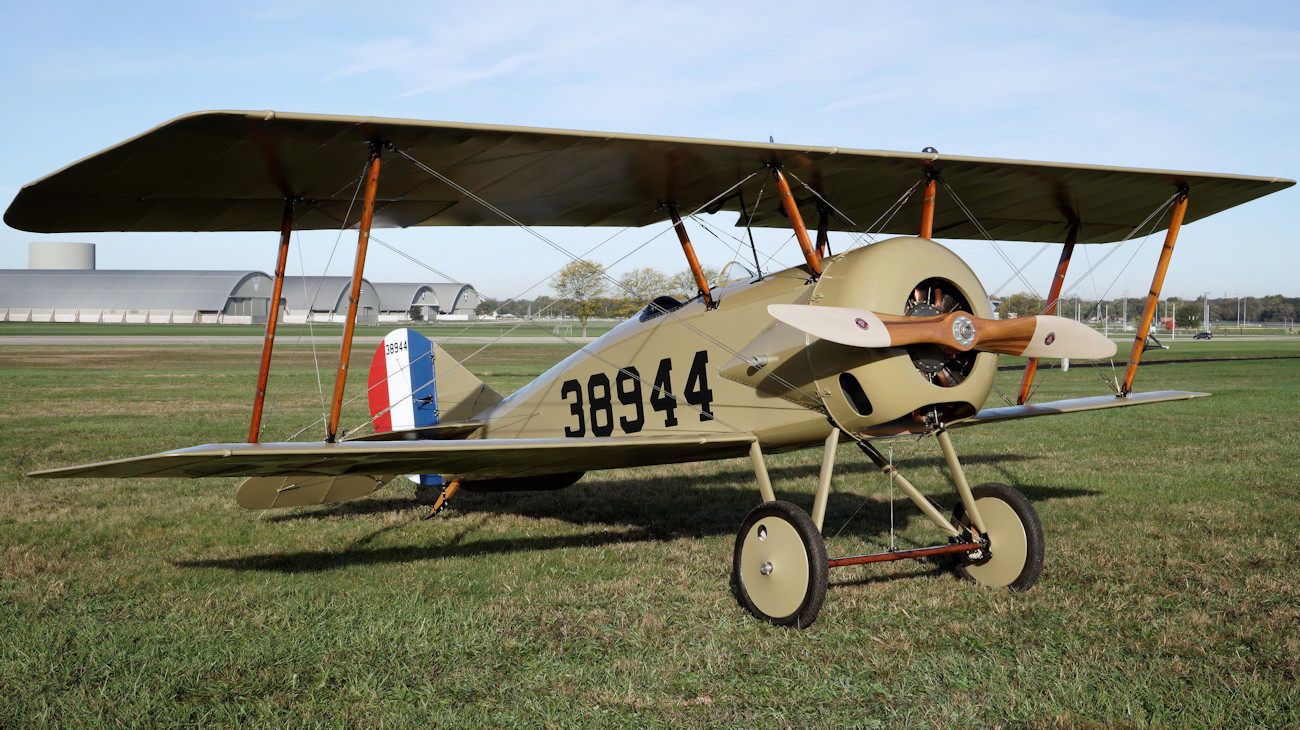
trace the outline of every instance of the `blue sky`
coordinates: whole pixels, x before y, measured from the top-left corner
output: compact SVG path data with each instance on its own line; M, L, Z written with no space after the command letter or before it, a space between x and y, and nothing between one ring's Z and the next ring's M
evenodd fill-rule
M629 2L348 2L292 0L109 3L48 1L6 4L0 11L0 198L5 206L22 184L183 113L205 109L267 109L538 126L913 151L932 145L944 153L1300 178L1300 5L1280 2L715 2L676 6ZM1290 215L1300 202L1294 188L1185 227L1164 292L1178 296L1300 294L1300 257ZM378 231L379 238L494 297L550 293L537 283L566 262L559 254L510 229ZM276 234L84 234L45 236L0 227L0 268L26 268L29 240L97 242L99 268L271 269ZM1157 237L1111 258L1076 289L1081 296L1144 294L1160 243ZM356 236L301 235L289 271L320 274L333 253L330 274L350 268ZM953 244L993 293L1012 270L985 244ZM614 268L649 265L673 272L685 267L675 243L661 238ZM382 248L372 250L366 274L377 281L431 278ZM551 230L546 233L573 251L586 251L612 232ZM654 233L630 230L592 255L609 264ZM1029 281L1044 294L1057 253L1052 249L1027 268ZM705 264L720 265L733 257L725 246L696 236ZM1034 255L1037 245L1004 244L1017 264ZM1079 273L1106 253L1103 247L1089 247L1073 269ZM787 245L776 259L793 265L800 257ZM1026 288L1013 280L1003 294ZM775 250L784 238L760 242Z

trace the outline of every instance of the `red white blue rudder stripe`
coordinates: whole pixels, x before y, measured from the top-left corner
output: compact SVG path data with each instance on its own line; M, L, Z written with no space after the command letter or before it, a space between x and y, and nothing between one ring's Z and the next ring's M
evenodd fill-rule
M427 338L411 329L399 329L388 334L373 356L368 381L368 399L374 428L377 433L396 431L435 425L439 422L432 342ZM439 476L422 476L419 481L426 485L442 484Z

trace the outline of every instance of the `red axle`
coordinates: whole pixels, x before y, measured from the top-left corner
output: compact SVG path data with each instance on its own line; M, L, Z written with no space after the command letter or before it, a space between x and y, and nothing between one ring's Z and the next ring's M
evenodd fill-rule
M833 568L870 563L919 558L934 555L972 552L983 549L985 545L978 542L970 542L945 545L848 557L833 558L828 561L828 567Z

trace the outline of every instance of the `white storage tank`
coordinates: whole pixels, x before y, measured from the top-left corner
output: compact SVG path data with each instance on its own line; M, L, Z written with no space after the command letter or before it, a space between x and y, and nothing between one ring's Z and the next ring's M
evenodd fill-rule
M36 270L95 270L95 243L56 242L29 242L29 258L28 268Z

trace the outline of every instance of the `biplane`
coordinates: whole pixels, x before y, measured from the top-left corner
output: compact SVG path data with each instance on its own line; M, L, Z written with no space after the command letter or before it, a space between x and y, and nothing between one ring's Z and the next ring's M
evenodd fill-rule
M459 490L561 489L593 470L740 457L752 462L760 502L740 523L733 554L733 587L740 604L754 616L777 625L808 627L822 607L831 567L945 555L963 577L1020 592L1035 584L1044 562L1044 531L1030 501L1010 485L969 485L949 431L1012 419L1174 401L1208 394L1181 391L1133 392L1133 383L1180 226L1293 185L1285 179L895 152L339 116L225 111L187 114L22 187L4 216L10 226L29 231L279 231L278 261L247 443L208 444L119 460L31 472L32 477L245 477L235 498L249 508L300 506L362 498L398 475L416 475L441 488L434 512ZM674 230L699 291L689 302L663 296L514 393L503 398L426 338L403 329L388 336L375 354L368 384L374 432L347 438L339 429L360 286L373 226L648 226ZM349 309L324 436L317 442L260 443L260 425L291 231L342 227L359 232ZM1143 227L1166 236L1124 372L1111 394L1054 402L1028 403L1038 358L1110 358L1118 347L1093 328L1052 314L1075 246L1120 241ZM934 546L829 559L821 532L839 443L847 438L887 474L940 532ZM1062 243L1046 311L1036 316L997 320L984 287L968 265L934 238ZM708 282L695 253L685 221L734 214L736 227L786 228L802 258L784 270L752 272L730 281ZM954 510L946 513L904 477L876 445L877 440L916 434L935 437L957 491ZM764 456L809 447L824 453L810 510L776 499ZM1000 354L1030 358L1015 404L985 409ZM830 232L895 236L832 252Z

